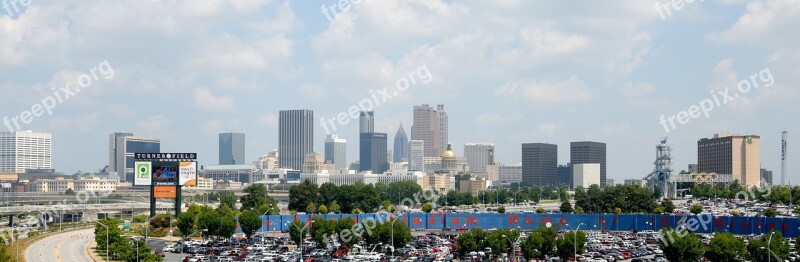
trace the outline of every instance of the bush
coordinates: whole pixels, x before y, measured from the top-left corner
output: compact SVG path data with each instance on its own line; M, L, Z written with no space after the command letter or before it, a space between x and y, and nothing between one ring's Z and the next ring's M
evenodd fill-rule
M506 212L506 208L503 206L501 206L497 208L497 212L501 214Z

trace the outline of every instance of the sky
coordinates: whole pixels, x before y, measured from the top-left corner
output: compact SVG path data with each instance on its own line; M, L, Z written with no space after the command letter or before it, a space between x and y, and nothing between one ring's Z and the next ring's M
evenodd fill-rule
M381 104L374 106L377 132L387 132L391 141L401 122L409 133L413 105L444 104L450 117L450 139L457 154L462 155L464 142L495 142L497 161L509 164L521 163L521 144L539 142L558 144L559 164L569 162L569 141L598 141L607 143L608 179L642 178L651 171L659 138L668 137L673 149L673 168L679 170L696 161L696 140L721 132L761 135L762 166L780 173L780 132L789 131L789 160L795 159L791 137L800 131L798 93L800 73L800 0L741 1L737 0L670 1L544 1L512 0L482 1L402 0L282 1L277 0L185 1L166 0L52 1L37 0L0 2L0 111L5 130L28 130L53 133L53 167L63 172L96 171L108 164L108 133L129 132L161 139L163 152L197 152L201 166L217 163L218 132L246 132L246 160L253 161L278 147L278 110L312 108L316 118L333 118L367 98L378 97ZM336 134L348 140L348 161L357 161L358 122L354 119L337 127ZM326 132L315 120L315 151L322 154Z

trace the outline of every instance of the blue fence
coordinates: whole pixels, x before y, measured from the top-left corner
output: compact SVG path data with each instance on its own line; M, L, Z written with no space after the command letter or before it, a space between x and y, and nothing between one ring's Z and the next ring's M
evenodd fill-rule
M785 237L797 237L800 225L800 218L735 217L702 215L698 216L655 215L622 215L600 214L540 214L518 213L505 214L475 213L448 213L444 214L404 213L396 216L412 230L421 229L455 229L463 227L470 229L479 227L484 229L499 228L530 230L542 227L551 227L557 229L574 229L580 225L581 229L594 230L620 230L624 231L637 230L657 230L668 227L674 228L680 224L686 225L687 230L698 233L729 232L739 235L763 234L775 230L782 232ZM389 214L352 214L298 215L262 216L262 230L273 232L278 231L287 232L293 221L309 222L315 217L321 217L330 220L337 220L347 217L351 218L358 222L369 220L388 221Z

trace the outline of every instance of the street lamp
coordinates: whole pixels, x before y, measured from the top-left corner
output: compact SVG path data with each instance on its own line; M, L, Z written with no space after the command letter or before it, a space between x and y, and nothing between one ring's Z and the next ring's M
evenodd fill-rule
M580 223L577 227L578 228L575 228L573 237L574 241L574 258L576 262L577 260L577 233L580 227L580 226L584 225L584 223ZM568 224L565 225L570 226L570 228L572 227Z
M109 260L109 249L108 251L109 242L108 238L109 234L109 228L108 226L104 224L99 221L97 221L95 222L99 224L104 227L105 227L106 231L106 245L105 243L106 249L106 260ZM138 251L138 248L137 249Z
M300 230L300 236L301 238L299 242L300 249L299 260L301 262L303 261L303 249L304 235L303 231L304 232L308 226L313 224L314 222L313 220L309 222L311 223L306 223L304 227Z
M771 262L771 258L772 254L771 249L771 241L773 234L774 236L775 231L772 231L768 240L768 246L767 244L768 252L768 262Z
M265 226L262 220L262 233L261 240L262 246L264 245L265 235L266 237L265 233L266 225ZM266 216L267 212L268 214L270 210L266 210L261 216Z
M395 247L394 244L394 233L393 235L394 229L394 225L396 221L397 221L399 217L395 217L393 221L391 223L391 244L392 256L394 256Z
M513 259L515 252L515 244L508 236L504 235L501 235L505 238L508 239L508 240L511 244L511 248L510 253L509 260Z

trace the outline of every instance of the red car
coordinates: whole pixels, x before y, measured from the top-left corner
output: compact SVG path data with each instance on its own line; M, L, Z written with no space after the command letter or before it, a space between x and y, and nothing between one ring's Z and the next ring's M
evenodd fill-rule
M460 232L464 232L470 230L466 227L463 226L458 228L457 229L456 231Z

